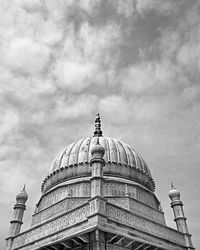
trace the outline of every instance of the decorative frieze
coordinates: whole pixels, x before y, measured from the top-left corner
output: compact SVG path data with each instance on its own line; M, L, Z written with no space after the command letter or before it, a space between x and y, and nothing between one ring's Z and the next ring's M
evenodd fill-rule
M136 200L129 197L110 197L109 196L108 201L120 207L122 207L131 211L137 214L152 220L161 224L166 225L165 222L164 215L161 211L157 210L154 209Z
M129 199L129 202L130 210L136 213L146 217L147 218L152 219L152 220L162 224L165 225L165 223L164 214L161 212L143 204L132 199Z
M118 182L112 181L105 181L103 187L103 193L105 197L108 196L128 196L133 198L154 208L158 209L159 205L157 200L152 193L148 192L141 188L136 186ZM65 185L64 185L53 190L48 193L44 194L40 201L38 206L36 212L38 212L42 210L67 197L90 197L91 195L91 186L89 181L87 182L83 182L75 184Z
M129 209L129 201L128 199L130 198L126 197L116 197L118 198L114 197L109 197L108 200L109 202L114 204L120 207L122 207L126 209Z
M52 218L64 212L66 212L83 204L87 201L87 198L67 198L55 204L33 215L32 224L32 226L34 226L50 218Z
M77 209L58 217L34 227L27 231L14 238L12 249L24 248L24 246L28 248L29 244L31 244L36 241L41 240L48 236L49 237L55 235L63 230L75 225L80 222L87 221L89 217L93 215L100 214L106 217L110 220L117 222L145 233L152 237L158 237L164 240L175 243L180 245L185 246L184 236L180 233L163 225L157 223L141 217L135 213L127 211L121 207L118 207L109 203L106 203L106 199L99 197L94 197L88 201L88 203L77 208Z
M120 208L107 204L106 208L107 212L107 215L109 219L116 221L123 224L124 225L130 226L134 228L158 237L183 245L185 245L185 241L183 235L176 231L152 222L150 221L137 216Z
M103 215L106 216L106 200L102 198L98 197L94 197L96 198L90 200L89 202L90 206L90 211L89 215L94 215L92 214L98 213Z
M12 249L18 248L19 247L30 243L50 235L59 232L60 230L67 229L67 228L80 222L86 220L89 213L89 204L88 204L84 206L83 206L76 210L72 212L66 214L52 221L46 223L42 225L36 227L14 238Z
M104 184L104 196L122 196L129 195L131 197L136 198L136 187L130 185L118 183L119 182L107 182L105 183Z
M127 196L137 200L143 203L156 209L160 208L159 207L159 203L155 197L152 193L141 188L137 186L131 185L124 183L116 182L112 181L108 181L104 183L104 196L118 196L116 197L123 196Z
M68 185L62 186L44 195L43 196L38 206L38 211L40 211L63 199L67 197L90 197L90 183L88 182L83 182L81 183Z

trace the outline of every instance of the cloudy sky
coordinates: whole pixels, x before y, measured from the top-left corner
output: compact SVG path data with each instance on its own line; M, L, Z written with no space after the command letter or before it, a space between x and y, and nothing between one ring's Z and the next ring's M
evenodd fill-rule
M200 229L200 196L199 191L200 165L200 6L199 1L177 0L64 0L0 0L0 109L0 217L0 249L4 248L4 238L8 236L9 222L12 216L16 193L27 183L28 200L23 229L29 228L34 206L40 196L40 187L52 160L59 151L74 140L92 135L94 128L94 119L97 112L101 114L104 135L120 139L132 145L143 157L149 165L156 184L156 194L161 201L168 225L175 228L168 193L171 181L180 190L190 232L193 236L193 242L196 248L200 247L199 233Z

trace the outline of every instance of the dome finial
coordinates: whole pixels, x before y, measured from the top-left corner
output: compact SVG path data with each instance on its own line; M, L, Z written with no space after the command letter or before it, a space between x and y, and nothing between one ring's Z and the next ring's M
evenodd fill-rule
M28 198L28 196L25 189L26 185L24 185L22 190L17 194L16 199L19 200L24 200L26 203L26 201Z
M171 184L171 188L168 194L170 198L172 201L175 200L179 200L180 198L180 193L174 186L172 181Z
M94 135L92 136L97 137L101 137L102 135L101 125L101 121L99 113L98 113L95 120L95 128Z

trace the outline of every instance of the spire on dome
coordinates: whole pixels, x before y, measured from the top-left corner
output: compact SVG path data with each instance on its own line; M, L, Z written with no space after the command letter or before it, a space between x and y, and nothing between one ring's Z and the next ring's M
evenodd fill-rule
M101 137L102 135L101 125L101 121L99 113L98 113L95 120L95 128L94 135L92 136L97 137Z

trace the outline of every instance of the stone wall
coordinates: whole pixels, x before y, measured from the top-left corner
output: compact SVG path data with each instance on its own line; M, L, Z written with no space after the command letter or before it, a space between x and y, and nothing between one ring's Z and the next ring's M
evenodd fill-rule
M104 198L105 197L115 196L118 197L123 197L128 196L137 200L149 206L158 210L160 205L159 202L156 197L153 193L139 186L135 185L128 184L117 181L105 181L103 187ZM68 197L88 197L88 199L91 195L91 188L89 180L87 181L81 182L73 184L65 185L58 187L53 190L48 192L42 196L38 205L37 208L36 212L38 212L64 199Z

